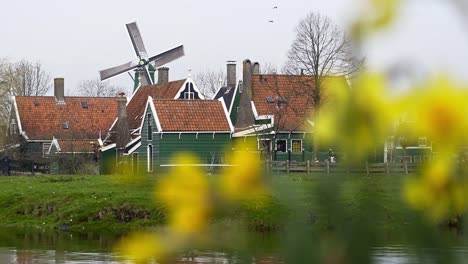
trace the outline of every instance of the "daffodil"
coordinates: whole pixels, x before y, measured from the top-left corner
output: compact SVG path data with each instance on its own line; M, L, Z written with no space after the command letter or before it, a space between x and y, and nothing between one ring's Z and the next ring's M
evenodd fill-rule
M363 73L356 81L351 88L341 88L339 93L331 93L330 97L336 94L338 99L334 100L332 106L326 107L322 109L317 119L316 131L318 140L326 144L333 144L338 146L345 154L346 160L351 161L359 161L366 158L367 154L383 143L391 132L392 125L396 116L397 110L393 107L391 98L387 93L386 85L382 75L367 73Z
M439 221L463 212L467 208L468 190L468 182L465 175L460 175L456 173L456 164L451 160L447 158L434 161L428 165L423 171L420 176L410 179L405 185L404 192L404 196L409 205L416 209L423 211L434 221Z
M122 257L127 260L137 264L142 263L147 263L152 260L160 260L165 257L168 252L168 248L167 248L162 240L158 235L151 233L146 233L138 232L140 233L135 233L125 238L118 243L116 250Z
M190 165L201 163L196 157L187 153L181 153L176 156L173 162L179 165L173 168L169 173L169 175L163 176L155 191L155 197L165 204L168 210L169 226L173 232L183 235L190 235L202 231L208 223L208 219L211 209L210 202L210 192L208 180L201 169Z
M235 146L235 150L228 158L228 163L233 166L226 167L221 176L220 181L220 188L223 196L229 200L237 200L242 199L257 198L266 192L266 191L262 168L259 161L257 154L247 151L247 149L256 149L252 144L241 142Z
M450 81L446 78L438 78L423 85L423 89L418 89L408 96L407 104L408 112L410 115L414 126L412 130L414 136L422 136L426 137L430 140L436 142L440 151L444 152L444 154L456 151L467 142L468 120L468 93L465 88Z

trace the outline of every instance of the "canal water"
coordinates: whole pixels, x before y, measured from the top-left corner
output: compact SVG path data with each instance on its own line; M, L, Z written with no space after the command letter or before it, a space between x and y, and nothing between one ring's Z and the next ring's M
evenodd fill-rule
M2 228L0 232L0 264L46 264L50 263L83 264L93 263L106 264L129 263L120 260L112 250L113 246L122 236L110 234L75 234L67 232L40 231L36 230L31 231L7 229ZM372 263L383 264L442 263L439 257L449 253L459 263L468 263L468 246L455 246L444 250L448 252L428 248L424 249L416 248L406 245L389 245L387 246L375 247L371 249L371 257ZM221 263L260 263L265 264L282 263L277 256L262 255L262 257L256 256L246 256L245 252L237 254L234 250L228 253L217 250L194 250L181 252L174 262L178 264Z

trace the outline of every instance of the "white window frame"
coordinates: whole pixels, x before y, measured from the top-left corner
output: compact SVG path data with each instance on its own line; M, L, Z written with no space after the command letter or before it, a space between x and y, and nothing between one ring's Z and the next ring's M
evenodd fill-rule
M291 139L291 153L302 153L303 149L303 141L300 139ZM293 149L293 142L295 141L299 141L300 143L300 151L298 152L294 152Z
M152 119L152 115L153 114L149 113L147 115L147 139L148 141L152 141L153 139L153 128Z
M275 144L275 151L278 151L283 153L287 153L288 149L288 140L284 139L276 139ZM278 148L278 141L285 141L286 145L285 143L285 151L283 152L284 151L279 151Z
M194 98L194 94L196 93L189 91L188 92L184 92L184 99L193 100Z
M46 142L42 143L42 153L43 158L45 158L49 156L49 153L48 152L52 144L52 143L51 143Z
M258 150L263 151L265 150L262 147L264 146L263 142L265 141L269 141L268 151L271 151L272 147L271 148L272 140L270 139L264 138L266 139L259 139L258 142Z
M147 172L153 172L153 146L152 144L148 144L147 149ZM151 153L150 151L151 149Z

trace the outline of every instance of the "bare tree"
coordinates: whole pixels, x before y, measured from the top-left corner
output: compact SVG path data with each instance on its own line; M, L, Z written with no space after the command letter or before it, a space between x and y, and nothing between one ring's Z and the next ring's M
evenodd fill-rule
M12 95L21 96L41 96L47 93L51 86L50 76L43 68L42 64L38 61L34 62L30 62L25 60L22 60L16 63L8 63L3 69L2 78Z
M82 96L93 97L116 97L118 92L127 92L126 89L109 84L108 82L102 81L98 78L95 79L82 81L81 81L78 88L78 95Z
M282 70L287 74L295 74L310 75L314 80L305 82L299 87L304 87L299 91L297 91L298 95L307 97L310 104L313 108L314 120L320 113L320 109L325 103L326 93L324 90L324 83L329 76L350 76L357 72L363 64L363 60L353 55L352 44L350 39L340 28L333 24L330 18L316 13L311 13L300 21L296 29L296 38L287 54L288 59ZM314 138L314 158L318 159L318 143Z
M220 87L225 85L226 83L226 76L225 72L221 70L217 71L214 71L210 70L208 71L199 73L194 76L194 81L200 91L205 97L210 98L217 92Z
M278 68L275 64L267 62L268 63L263 63L261 68L260 69L260 73L263 74L278 74Z
M5 59L0 59L0 124L2 135L6 134L4 130L8 127L9 117L10 119L11 99L12 96L40 96L45 94L51 86L50 77L48 73L44 69L40 62L31 62L24 60L14 63L10 62Z

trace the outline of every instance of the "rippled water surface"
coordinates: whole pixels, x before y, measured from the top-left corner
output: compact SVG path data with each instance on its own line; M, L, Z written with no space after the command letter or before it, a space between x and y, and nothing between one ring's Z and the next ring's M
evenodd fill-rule
M32 232L11 230L0 230L0 264L34 264L57 263L78 264L96 263L100 264L123 263L112 251L112 246L121 237L114 235L76 234L64 232L44 232L36 231ZM372 248L370 252L372 263L383 264L442 263L445 255L450 255L459 263L468 263L468 247L463 246L451 247L445 250L435 249L423 249L405 245L391 245ZM235 252L224 252L217 250L195 250L197 251L181 252L173 262L177 264L202 263L252 263L271 264L282 263L279 257L273 255L274 253L260 255L255 253L251 256L241 255Z

